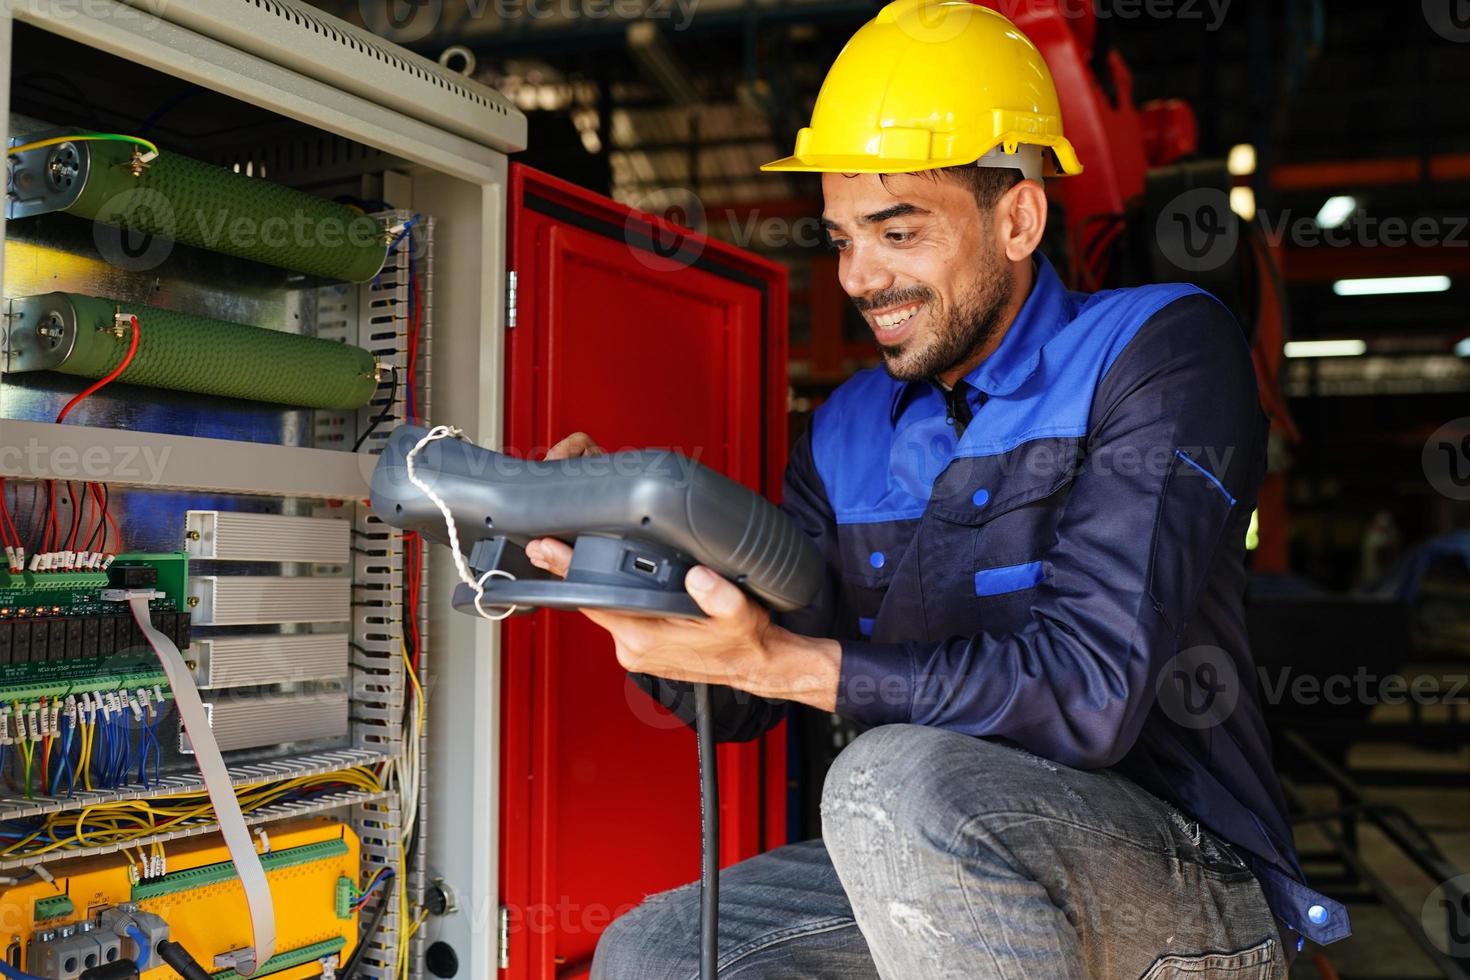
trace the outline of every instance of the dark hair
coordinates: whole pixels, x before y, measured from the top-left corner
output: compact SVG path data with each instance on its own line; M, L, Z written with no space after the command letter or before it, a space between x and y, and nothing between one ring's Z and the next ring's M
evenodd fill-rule
M969 164L913 172L913 176L934 180L942 178L953 180L969 188L983 213L992 209L1002 195L1024 179L1021 171L1013 168L981 167ZM879 179L885 183L888 175L882 174Z

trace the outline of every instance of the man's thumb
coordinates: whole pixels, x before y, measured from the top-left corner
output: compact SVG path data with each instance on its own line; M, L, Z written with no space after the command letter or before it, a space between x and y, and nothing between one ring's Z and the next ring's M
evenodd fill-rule
M686 575L685 582L686 590L707 615L718 618L732 616L744 606L743 595L737 586L704 566L695 566Z

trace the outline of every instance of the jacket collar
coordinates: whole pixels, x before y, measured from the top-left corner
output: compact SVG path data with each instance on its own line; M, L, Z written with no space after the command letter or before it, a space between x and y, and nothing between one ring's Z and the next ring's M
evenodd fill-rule
M1042 346L1073 318L1075 307L1052 264L1038 251L1035 255L1035 280L1029 296L1007 330L998 348L965 377L965 381L988 396L1007 395L1019 388L1039 367ZM927 389L940 390L936 381L927 380L896 384L890 407L890 420L896 423L903 406L915 392Z

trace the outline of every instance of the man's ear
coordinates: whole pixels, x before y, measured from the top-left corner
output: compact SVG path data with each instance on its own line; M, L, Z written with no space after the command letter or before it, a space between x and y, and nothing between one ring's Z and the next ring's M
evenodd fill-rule
M1041 182L1027 179L1020 182L1004 193L996 203L994 228L998 238L998 243L1008 260L1015 262L1026 261L1038 249L1045 229L1048 212L1048 202Z

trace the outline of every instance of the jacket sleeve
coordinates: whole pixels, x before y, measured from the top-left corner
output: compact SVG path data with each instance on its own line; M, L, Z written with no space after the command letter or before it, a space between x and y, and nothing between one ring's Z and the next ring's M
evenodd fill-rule
M1153 702L1157 674L1172 655L1229 527L1240 532L1259 488L1265 429L1257 398L1252 362L1241 331L1227 311L1208 296L1196 295L1171 303L1145 323L1117 357L1095 391L1088 435L1050 548L1041 557L1044 577L1036 592L1031 621L1019 633L952 637L941 642L887 644L843 641L837 713L866 724L913 723L1008 739L1040 755L1081 769L1114 765L1133 747Z
M774 617L780 626L808 635L825 636L833 623L835 598L836 524L812 455L810 430L793 447L784 476L783 498L779 506L788 518L811 537L825 558L828 575L818 599L810 607ZM757 697L725 686L716 686L711 691L716 741L743 741L754 739L779 724L786 714L786 702ZM645 674L632 673L634 683L692 728L694 721L694 703L691 683L665 680Z

